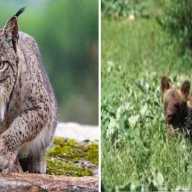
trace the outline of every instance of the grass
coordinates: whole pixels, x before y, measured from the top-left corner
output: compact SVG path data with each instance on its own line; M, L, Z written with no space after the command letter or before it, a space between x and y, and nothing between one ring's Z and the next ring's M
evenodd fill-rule
M145 19L137 17L135 21L129 22L126 18L122 20L112 20L102 17L102 81L101 85L102 97L101 110L102 120L102 182L103 190L108 191L156 191L158 190L173 191L181 189L186 190L192 189L192 144L181 135L170 137L167 136L163 113L163 108L160 99L160 77L165 74L170 76L174 82L180 83L185 79L192 80L192 60L189 54L179 55L181 51L176 43L170 43L170 38L159 26L154 18Z

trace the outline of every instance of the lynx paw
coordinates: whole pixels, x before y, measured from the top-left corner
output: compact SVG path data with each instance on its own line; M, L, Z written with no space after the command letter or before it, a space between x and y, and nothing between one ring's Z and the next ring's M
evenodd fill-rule
M5 173L10 172L14 172L18 169L16 163L15 165L16 159L16 154L15 154L11 152L7 152L7 154L3 154L3 156L0 152L0 171L4 172Z
M0 141L0 171L5 172L3 173L11 172L15 170L17 166L16 165L17 156L16 152L12 152L8 151L7 147L6 147L2 141Z

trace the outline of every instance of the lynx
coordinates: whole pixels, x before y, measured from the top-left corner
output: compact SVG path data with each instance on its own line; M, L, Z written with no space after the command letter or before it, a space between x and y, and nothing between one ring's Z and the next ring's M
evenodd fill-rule
M44 159L44 155L48 146L50 145L56 126L56 112L57 110L55 97L47 76L41 61L40 51L36 42L31 36L18 30L18 16L25 10L22 8L12 17L8 21L4 27L0 29L0 170L5 172L8 171L13 171L21 165L22 171L26 171L38 173L46 173L46 163Z

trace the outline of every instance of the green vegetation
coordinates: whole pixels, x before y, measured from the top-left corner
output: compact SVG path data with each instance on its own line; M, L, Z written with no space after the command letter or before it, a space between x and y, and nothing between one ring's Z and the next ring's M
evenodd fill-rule
M186 79L192 80L192 60L191 55L188 51L181 55L179 43L175 41L170 41L170 34L166 33L158 23L156 17L152 16L148 18L142 17L136 17L134 21L129 21L127 17L116 20L103 16L102 29L102 101L101 105L102 123L102 185L105 191L173 191L181 189L188 190L192 188L192 144L181 135L170 137L166 134L166 129L160 95L160 77L163 75L169 75L174 82L179 83Z
M54 139L54 144L49 150L47 155L48 167L48 171L47 169L48 174L60 175L79 176L89 176L93 175L93 169L98 167L98 145L94 143L90 143L86 144L79 143L74 140L57 137L57 138ZM85 162L85 163L89 162L92 166L86 166L79 162Z
M192 5L191 0L182 0L184 1L176 0L168 0L165 7L164 16L159 20L161 25L166 31L170 33L170 38L174 39L174 37L181 46L182 52L185 52L187 48L188 49L192 50L192 21L191 23L192 17L192 11L191 13Z
M118 18L119 17L126 17L130 15L131 14L133 14L140 17L149 17L154 16L159 14L159 7L161 7L165 0L142 0L121 0L123 1L115 0L101 0L102 10L102 15L104 15L106 17Z

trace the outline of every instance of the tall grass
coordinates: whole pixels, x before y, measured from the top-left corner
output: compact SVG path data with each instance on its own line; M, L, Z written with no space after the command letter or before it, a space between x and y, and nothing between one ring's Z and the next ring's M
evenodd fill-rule
M126 20L116 21L104 19L102 23L102 102L101 110L102 118L102 184L105 191L158 191L156 190L174 191L178 189L192 189L192 144L181 135L171 137L167 137L162 106L160 99L160 77L166 74L170 76L174 82L181 82L185 79L192 80L192 60L190 56L186 54L182 56L178 56L178 48L177 44L169 43L169 36L161 29L153 18L147 19L137 18L132 23Z

